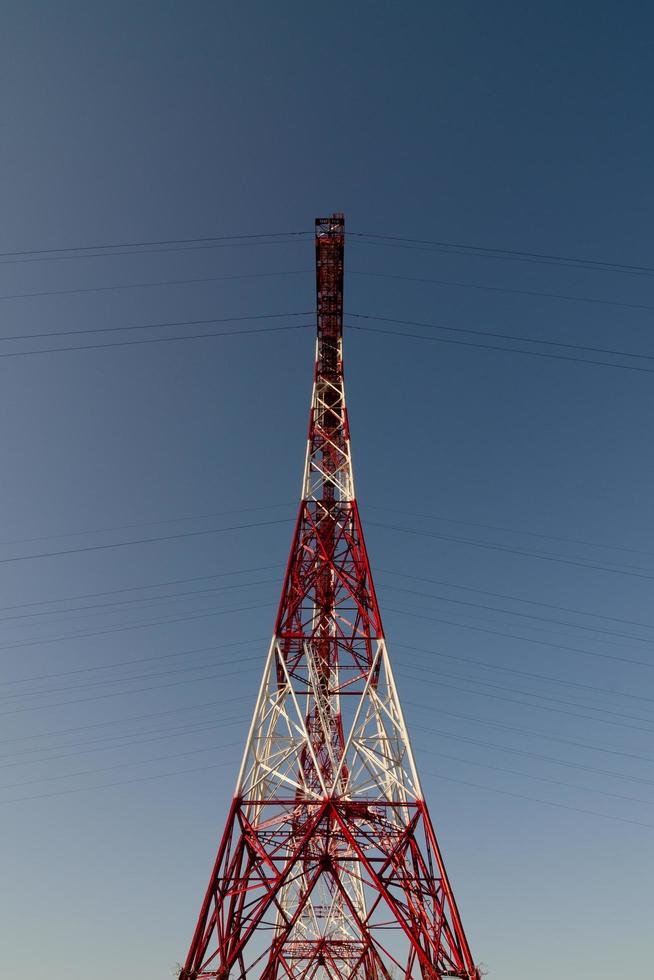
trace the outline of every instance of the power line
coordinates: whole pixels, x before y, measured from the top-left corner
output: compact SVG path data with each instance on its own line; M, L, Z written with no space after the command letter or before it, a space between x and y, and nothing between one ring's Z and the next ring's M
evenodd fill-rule
M24 749L0 758L5 759L9 758L15 761L1 763L0 768L5 769L37 765L74 757L85 754L92 754L100 752L110 752L126 747L198 735L234 724L245 723L249 718L245 715L224 718L219 722L210 720L188 726L168 727L103 737L64 744L59 746ZM56 751L60 749L75 749L70 752L60 752L56 755L42 756L38 758L16 760L15 756ZM79 750L77 746L85 746Z
M103 694L97 694L87 697L71 699L53 704L37 705L32 705L20 708L14 708L8 711L1 711L0 715L5 716L33 711L55 708L76 704L93 702L111 698L137 694L180 686L181 684L198 683L208 680L218 679L222 677L243 674L239 667L236 671L226 673L222 670L217 673L211 674L205 677L182 681L178 680L161 684L138 688L127 691L111 692ZM229 699L235 701L252 700L249 696Z
M173 623L193 621L223 615L263 608L270 609L268 602L229 609L215 608L204 612L172 618L149 621L142 621L124 626L113 626L100 630L82 632L43 638L33 638L15 643L0 645L0 650L10 650L42 645L67 640L84 639L94 636L102 636L114 633L130 631L137 629L165 625Z
M260 328L251 328L235 331L208 332L170 337L159 337L126 341L120 341L97 344L47 348L25 351L0 353L0 358L10 358L76 351L101 350L118 347L123 347L204 339L251 334L269 334L275 332L306 329L314 324L294 324L285 326Z
M145 521L99 528L88 528L83 530L64 532L18 539L6 539L0 542L0 546L4 547L10 545L31 543L39 541L100 534L146 527L150 527L222 517L228 514L236 514L270 510L292 505L283 503L241 508L232 508L220 511L151 521ZM0 611L10 608L15 607L0 607Z
M521 700L459 686L439 680L434 681L407 673L404 667L398 672L415 680L435 686L476 696L551 712L581 719L614 726L648 734L654 734L654 729L629 724L625 722L613 721L607 718L598 718L559 708L548 705L532 704ZM528 697L581 707L585 709L613 715L617 714L604 708L585 705L577 705L573 702L568 702L558 699L522 691L501 685L494 685L487 682L473 680L466 678L459 678L473 684L521 694ZM454 678L458 676L444 672L443 676ZM639 718L647 723L654 723L654 720ZM417 670L426 670L418 666ZM625 716L618 714L620 718Z
M459 252L504 260L533 262L541 264L553 264L585 268L618 273L645 275L654 275L654 267L625 263L619 263L578 257L502 248L481 246L477 244L427 240L350 231L347 236L361 239L363 244L386 245L390 247Z
M558 535L549 534L505 526L452 518L437 514L424 514L366 503L366 509L380 510L418 519L434 520L446 523L466 526L543 539L613 551L619 551L654 558L654 552L628 547L614 545Z
M223 700L214 700L209 702L180 707L166 709L112 721L98 722L48 732L34 733L1 738L0 744L30 741L37 739L49 738L72 734L83 731L88 731L92 729L105 728L125 723L131 724L133 722L145 720L156 717L190 711L198 711L208 708L216 708L228 703Z
M486 291L525 296L554 299L573 302L594 304L646 311L654 310L654 305L632 303L584 296L502 287L471 282L408 276L376 272L366 272L358 270L348 270L349 274L368 277L453 287L458 288L467 288Z
M456 628L472 630L509 639L545 646L552 648L581 654L591 657L610 660L635 666L654 667L654 663L637 659L621 657L617 655L588 650L531 637L519 636L490 628L458 622L443 618L430 616L425 614L386 606L386 610L403 615L412 616L430 621L452 626Z
M626 365L591 359L531 350L515 347L506 347L490 344L480 344L470 341L457 340L450 338L427 336L406 332L349 324L349 328L355 330L434 342L496 352L512 353L563 361L586 364L622 370L636 371L642 373L654 373L654 369L647 368L636 365Z
M35 675L23 678L2 681L3 686L19 684L100 670L114 669L117 667L137 665L142 663L189 656L199 653L215 652L236 646L241 646L259 642L266 642L269 637L258 637L253 639L234 641L217 646L213 645L185 651L179 651L168 654L157 654L152 656L121 661L108 664L95 665L76 668L69 670L46 674Z
M83 553L127 547L137 545L167 541L176 540L251 528L258 528L289 523L291 519L277 519L268 521L250 523L221 528L214 528L192 531L181 532L174 534L145 538L134 539L129 541L113 542L27 555L21 555L8 558L0 558L0 564L5 564L23 561L64 556Z
M0 612L19 608L27 608L35 606L63 602L76 601L81 599L92 598L150 589L207 580L251 572L283 567L282 563L276 563L270 565L253 567L245 569L237 569L213 574L146 584L139 586L134 586L91 593L85 593L72 596L23 603L0 607Z
M594 570L630 576L648 580L654 579L654 575L632 566L606 565L597 562L587 561L577 558L571 558L546 552L538 552L530 551L500 544L455 536L445 535L438 532L422 529L421 530L372 521L368 520L366 525L424 537L432 537L436 539L524 557L547 561Z
M313 237L313 233L305 231L250 235L161 240L156 241L32 250L0 253L0 264L19 264L34 262L111 257L126 255L205 250L229 247L247 247L267 245L284 245L300 243L299 239L308 236Z
M189 750L183 752L141 760L122 761L118 763L89 770L84 770L71 773L59 774L29 779L0 786L0 792L9 789L46 782L56 781L89 775L95 775L99 773L117 769L122 769L132 766L144 765L153 762L157 762L199 753L206 751L220 750L243 744L239 741Z
M601 619L646 629L654 629L654 625L633 620L614 617L560 605L511 595L507 594L460 585L452 582L411 575L404 572L399 572L388 569L379 568L379 572L444 586L456 589L527 604L570 613L577 615Z
M43 689L12 692L0 695L3 704L7 704L16 699L46 696L58 693L84 690L90 688L103 688L133 681L175 675L181 675L200 670L206 670L230 661L230 657L226 659L218 657L204 663L196 664L187 664L181 667L174 667L163 670L150 671L140 674L130 674L120 677L106 677L93 681L85 681L79 684L68 685ZM239 665L244 663L261 662L261 655L246 657L238 657Z
M45 799L65 795L69 795L101 789L150 781L171 776L207 771L233 764L230 760L199 767L172 772L140 777L133 779L116 781L98 786L74 788L70 789L0 801L0 805Z
M106 752L114 752L123 748L176 739L180 739L204 734L234 724L240 724L247 721L246 715L225 718L219 722L207 721L189 726L179 726L175 728L160 728L142 732L135 732L69 743L51 748L43 747L23 750L1 758L15 759L13 761L0 763L0 768L4 770L37 766L84 755ZM17 759L13 757L20 755L33 755L40 752L40 757ZM58 752L46 756L41 753L55 751L61 749L73 749L73 751Z
M198 284L248 279L269 278L306 274L314 270L303 269L263 273L248 273L178 279L172 279L132 283L114 284L92 287L84 287L54 290L35 291L22 293L0 294L0 301L31 298L116 291L145 288Z
M564 626L587 632L604 634L647 644L651 646L654 641L653 639L603 628L574 623L504 608L438 594L422 592L397 586L387 585L386 588L424 598L429 598L458 605L495 612L511 616Z
M426 775L467 786L527 801L580 813L584 815L590 815L613 821L617 821L650 829L654 829L654 825L644 822L607 814L589 809L532 797L510 791L483 785L433 772L423 770Z
M592 751L601 752L643 762L650 763L654 762L654 758L626 751L579 741L561 736L554 735L523 728L492 720L482 719L457 712L449 711L439 705L438 712L447 716L455 718L461 721L468 721L472 723L505 730L515 733L543 739ZM434 706L422 704L406 700L405 703L433 714Z
M443 753L439 749L438 757L493 771L560 786L579 791L594 793L629 802L633 802L649 806L654 806L654 800L648 800L608 791L593 787L584 786L533 774L488 764L466 758ZM419 750L433 754L433 745L429 748L417 746Z
M87 328L13 335L0 335L0 341L23 341L31 339L88 334L101 334L105 333L155 329L182 326L195 326L222 323L231 323L255 320L280 319L311 315L315 311L310 311L276 313L272 314L257 314L241 316L215 317L201 319L159 322L136 325L125 325L109 327Z
M119 786L145 782L167 777L207 771L235 764L230 760L199 767L153 775L139 777L127 780L121 780L90 787L80 787L0 801L3 804L8 804L45 799L54 797L98 790ZM601 812L531 797L466 781L455 779L432 772L424 773L433 777L461 783L468 786L501 794L540 804L561 808L572 811L616 821L654 829L654 825L621 817L605 814Z
M588 346L540 339L470 328L456 327L428 322L396 318L373 314L349 313L352 318L422 327L453 332L520 342L525 342L552 347L568 349L591 353L599 353L608 355L634 358L654 361L654 355L602 348L595 346Z
M231 241L301 236L312 235L311 231L305 230L289 231L212 236L185 238L104 243L73 246L43 247L36 249L19 250L0 252L0 258L19 257L37 255L105 250L109 249L150 247Z
M18 619L31 618L46 616L67 615L71 613L97 609L101 610L110 609L119 606L138 604L153 603L164 601L176 601L180 599L202 595L207 597L218 592L278 583L278 578L265 580L259 580L252 582L244 582L203 589L190 590L182 592L120 600L107 603L98 603L64 609L42 611L4 617L0 617L0 623Z
M532 751L475 739L469 736L456 735L449 731L439 730L417 724L411 724L413 729L452 740L465 743L500 752L538 760L549 764L583 771L625 781L654 786L654 780L628 774L623 771L606 770L571 761L567 759L563 760ZM477 723L484 723L477 719ZM596 751L602 751L599 747Z
M490 663L475 659L428 649L394 641L393 646L413 652L446 659L459 663L465 663L488 670L507 672L539 681L544 681L567 687L572 687L587 690L614 698L621 697L654 703L654 698L622 691L599 687L556 677L549 675L544 675L495 663Z

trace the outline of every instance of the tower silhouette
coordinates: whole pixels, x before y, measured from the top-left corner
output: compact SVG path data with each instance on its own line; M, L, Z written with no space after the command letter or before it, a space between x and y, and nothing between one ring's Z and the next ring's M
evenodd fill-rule
M302 495L273 636L226 825L181 980L224 980L231 978L334 980L478 978L421 788L385 642L355 495L343 375L343 309L344 217L336 214L316 221L317 332L315 371Z

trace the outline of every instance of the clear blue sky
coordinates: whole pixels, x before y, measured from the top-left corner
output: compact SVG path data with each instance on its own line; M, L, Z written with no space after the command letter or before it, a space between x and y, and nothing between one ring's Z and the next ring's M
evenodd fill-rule
M0 797L2 970L36 980L161 980L184 958L220 835L270 630L301 477L313 350L310 330L0 359L0 545L2 701ZM651 891L654 832L654 749L652 380L648 373L351 330L346 337L347 376L358 491L389 642L429 802L474 954L498 980L640 976L651 959ZM652 12L648 3L175 3L21 2L3 3L0 45L1 251L310 229L315 216L342 209L353 231L653 266ZM347 251L347 311L648 355L618 362L652 369L653 275L353 242ZM4 336L312 310L314 304L311 239L287 244L19 262L0 259L0 306ZM264 526L18 561L14 557L265 522ZM271 276L7 299L10 295L256 273ZM111 334L1 343L3 352L122 339ZM367 325L439 337L457 335L376 321ZM198 330L182 325L149 333L160 337ZM591 360L601 355L542 347Z

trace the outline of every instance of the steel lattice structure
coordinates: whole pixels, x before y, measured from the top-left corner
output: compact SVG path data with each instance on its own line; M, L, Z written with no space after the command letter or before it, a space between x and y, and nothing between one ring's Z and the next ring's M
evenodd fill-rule
M302 495L275 627L229 815L181 980L309 978L366 980L398 978L430 980L451 977L479 980L451 889L420 784L386 646L354 490L342 357L344 218L339 214L316 222L317 298L317 338L315 371Z

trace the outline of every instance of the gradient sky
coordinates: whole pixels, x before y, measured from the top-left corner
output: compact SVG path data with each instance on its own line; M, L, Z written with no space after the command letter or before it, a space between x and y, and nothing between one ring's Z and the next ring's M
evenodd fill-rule
M345 342L357 490L391 650L427 796L473 952L498 980L639 976L651 958L651 891L654 832L654 532L651 446L653 274L371 244L353 238L347 245L347 311L642 354L642 359L548 350L648 369L637 371L349 329ZM161 980L185 956L217 847L272 623L300 484L313 356L312 330L0 358L0 541L2 707L0 795L2 971L36 980ZM645 3L307 3L37 2L1 3L0 58L1 252L312 229L315 216L342 209L352 231L653 266L652 6ZM313 310L312 239L299 237L289 243L82 257L0 256L0 307L4 336L181 321L148 337L197 332L187 321ZM1 353L114 341L120 333L3 342ZM214 533L16 561L7 559L192 532ZM350 323L433 337L457 337L430 328L350 319ZM98 291L94 288L217 276L250 278Z

